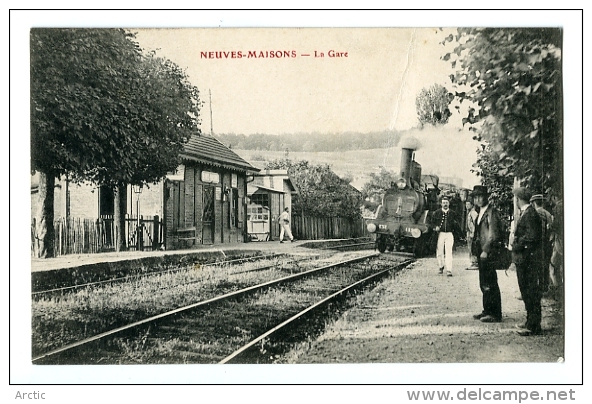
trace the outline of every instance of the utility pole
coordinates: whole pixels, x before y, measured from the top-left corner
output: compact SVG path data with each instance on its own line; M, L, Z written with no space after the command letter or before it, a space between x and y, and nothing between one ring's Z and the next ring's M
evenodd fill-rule
M209 96L210 114L210 119L211 127L210 134L213 138L213 123L212 106L211 89L209 89Z

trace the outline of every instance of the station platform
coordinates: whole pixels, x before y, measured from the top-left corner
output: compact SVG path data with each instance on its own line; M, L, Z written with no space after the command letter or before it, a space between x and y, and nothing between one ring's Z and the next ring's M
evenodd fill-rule
M69 268L107 262L132 261L146 258L150 258L170 256L181 256L191 254L199 254L214 253L225 254L226 251L244 250L249 251L260 251L268 253L276 252L281 253L289 252L294 250L294 248L311 242L298 240L293 243L287 242L281 243L278 241L269 241L242 243L234 243L215 245L207 245L199 246L189 249L176 250L140 251L109 252L92 254L73 254L45 259L31 258L31 271L35 272Z
M524 337L517 334L517 326L525 323L526 315L515 271L497 270L502 302L502 323L485 323L474 319L473 315L482 312L482 294L480 290L478 270L466 270L470 263L466 247L460 246L454 253L452 277L439 274L436 257L428 257L419 259L396 275L387 278L357 298L356 305L346 311L314 341L288 359L288 363L308 364L333 363L536 363L552 362L560 365L565 358L564 321L564 311L562 303L553 299L542 298L542 335ZM456 383L462 380L455 375L448 379L441 374L436 383ZM486 383L496 383L496 379L488 374Z
M31 283L33 292L43 290L110 279L131 274L155 271L184 265L201 264L218 261L235 259L258 255L285 254L296 254L309 255L320 252L315 246L321 247L325 244L338 242L340 240L297 240L293 242L268 241L197 246L190 249L164 251L138 251L111 252L92 254L74 254L45 259L31 259Z

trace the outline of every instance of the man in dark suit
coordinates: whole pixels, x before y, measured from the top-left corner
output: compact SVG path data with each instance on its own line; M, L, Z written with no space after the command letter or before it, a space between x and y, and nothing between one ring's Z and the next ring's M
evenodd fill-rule
M512 247L512 260L516 266L518 283L527 314L526 324L519 326L519 335L526 336L541 334L541 300L543 292L544 278L542 240L542 223L539 215L529 202L532 194L526 187L520 187L513 190L520 213L517 219Z
M459 217L456 212L450 209L450 198L444 195L441 200L441 208L434 212L431 223L434 231L438 233L437 250L436 254L439 267L439 274L443 274L444 268L446 266L447 276L452 277L452 252L455 239L460 233L460 222Z
M486 187L478 185L474 187L472 194L476 206L480 208L476 222L472 250L478 261L479 277L479 282L483 297L483 312L472 317L485 323L501 322L502 318L501 297L494 260L498 256L501 245L500 241L502 236L500 216L493 207L489 205L488 196L488 191Z

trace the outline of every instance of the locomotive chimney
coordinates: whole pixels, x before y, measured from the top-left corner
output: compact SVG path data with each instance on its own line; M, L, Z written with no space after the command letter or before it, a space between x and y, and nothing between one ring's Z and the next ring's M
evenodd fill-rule
M405 179L408 186L410 186L410 181L412 166L412 158L414 150L410 148L402 148L401 160L400 167L400 177Z

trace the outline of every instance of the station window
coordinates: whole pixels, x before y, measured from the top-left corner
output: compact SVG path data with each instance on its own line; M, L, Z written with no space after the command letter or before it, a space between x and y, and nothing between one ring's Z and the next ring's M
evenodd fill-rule
M269 195L267 194L253 194L251 198L251 203L267 207L269 207Z

